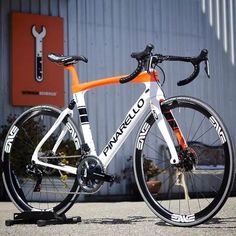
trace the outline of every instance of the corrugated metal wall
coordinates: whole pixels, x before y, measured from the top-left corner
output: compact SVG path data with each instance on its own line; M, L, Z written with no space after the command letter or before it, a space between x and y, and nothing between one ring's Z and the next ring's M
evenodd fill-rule
M64 48L65 54L82 54L88 57L90 63L78 65L82 82L130 72L136 67L135 61L128 57L132 51L142 50L148 42L154 43L157 52L164 54L189 55L197 55L202 48L208 48L212 80L208 80L202 71L198 80L190 85L180 88L176 86L176 82L188 74L192 68L178 63L170 63L162 66L166 71L167 80L165 86L167 97L179 94L192 95L207 101L221 114L232 135L234 142L236 138L235 119L236 102L236 77L235 55L236 21L236 2L232 0L180 0L176 1L168 0L68 0L0 0L0 90L1 98L0 113L0 124L4 124L9 113L20 114L24 109L10 106L10 39L9 35L10 29L9 12L14 11L64 17ZM112 86L91 91L87 97L89 117L91 122L98 150L100 150L116 129L131 105L142 89L142 87L128 85L126 86ZM133 153L135 131L111 165L109 170L112 174L117 169L119 173L128 164L127 160ZM125 185L117 185L109 189L104 187L101 193L123 193L127 190ZM66 104L70 98L70 83L66 72L65 96Z

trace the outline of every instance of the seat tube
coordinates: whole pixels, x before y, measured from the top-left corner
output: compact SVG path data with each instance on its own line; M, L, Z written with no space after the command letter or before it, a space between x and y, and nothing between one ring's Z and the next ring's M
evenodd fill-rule
M84 139L84 142L89 146L90 150L90 155L98 156L97 155L97 154L94 142L90 125L88 118L88 117L85 100L84 97L85 93L84 91L82 92L75 93L74 92L73 97L76 103L79 114L80 121L82 134Z

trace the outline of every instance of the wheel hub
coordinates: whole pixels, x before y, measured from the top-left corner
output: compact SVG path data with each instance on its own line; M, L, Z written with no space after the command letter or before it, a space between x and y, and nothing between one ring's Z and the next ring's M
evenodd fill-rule
M176 165L180 170L187 172L192 170L197 163L197 155L193 148L189 147L187 149L183 150L181 150L178 154L180 162Z

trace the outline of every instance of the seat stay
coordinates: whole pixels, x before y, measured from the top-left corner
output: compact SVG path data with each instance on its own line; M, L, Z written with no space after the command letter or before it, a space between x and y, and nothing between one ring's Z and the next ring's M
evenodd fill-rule
M33 155L32 156L32 161L34 164L43 166L56 169L59 170L64 171L74 174L78 173L77 172L77 168L65 165L63 166L56 165L39 160L39 156L40 150L44 144L53 133L59 126L66 116L70 116L71 115L73 111L68 108L67 108L63 111L62 111L58 118L57 118L55 122L45 135L38 144L34 151ZM65 129L62 134L60 136L55 145L53 149L54 152L58 147L56 147L60 144L62 136L61 136L62 135L64 135Z

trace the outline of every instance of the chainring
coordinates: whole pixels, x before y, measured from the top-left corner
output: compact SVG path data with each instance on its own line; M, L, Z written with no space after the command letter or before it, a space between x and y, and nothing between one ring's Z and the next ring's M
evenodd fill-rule
M80 163L77 169L77 176L78 182L81 188L84 192L90 193L94 193L98 191L102 185L103 185L104 181L96 179L97 178L92 177L90 173L94 172L99 173L104 173L104 167L102 163L97 157L93 156L88 156L84 158L83 159Z

